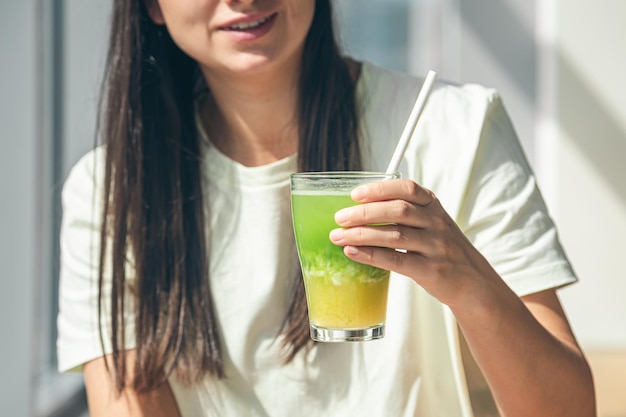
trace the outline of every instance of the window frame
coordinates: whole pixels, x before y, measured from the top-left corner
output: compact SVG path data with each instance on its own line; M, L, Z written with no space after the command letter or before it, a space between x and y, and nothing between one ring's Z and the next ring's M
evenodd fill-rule
M59 234L61 221L61 191L63 182L64 120L64 15L65 9L63 0L38 0L36 5L37 49L37 92L38 108L37 185L36 194L37 220L40 237L36 243L37 262L35 277L35 308L33 324L34 357L33 368L34 374L32 412L35 417L70 417L86 415L87 411L86 394L82 374L61 374L57 371L56 346L56 319L58 312L59 258L60 252Z

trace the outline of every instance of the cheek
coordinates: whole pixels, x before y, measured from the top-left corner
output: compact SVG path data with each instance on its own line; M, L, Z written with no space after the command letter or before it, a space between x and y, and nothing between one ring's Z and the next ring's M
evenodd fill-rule
M303 1L299 7L298 19L303 28L310 28L315 12L315 0L309 1Z
M206 45L209 33L208 28L215 8L214 1L172 0L160 0L162 14L168 31L173 40L181 50L196 60L198 55L202 53L200 45Z
M177 46L187 55L196 61L200 61L204 58L206 58L207 52L207 46L209 42L207 31L196 27L189 27L191 28L181 30L179 29L173 30L175 31L170 30L170 35Z
M293 7L291 23L291 32L295 34L297 38L305 38L310 29L314 14L315 6L315 1L308 1L296 0L303 2Z

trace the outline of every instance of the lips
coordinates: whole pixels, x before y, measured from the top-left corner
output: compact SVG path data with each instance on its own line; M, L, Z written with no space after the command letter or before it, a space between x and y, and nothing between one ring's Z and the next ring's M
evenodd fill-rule
M231 20L219 28L222 34L226 35L229 40L239 43L244 43L253 42L262 39L271 30L278 15L278 13L274 13L269 15L265 14L259 14L249 15L245 17Z
M220 27L221 30L234 31L252 31L260 28L272 21L276 17L276 13L270 15L262 17L258 17L252 16L241 19L236 20Z

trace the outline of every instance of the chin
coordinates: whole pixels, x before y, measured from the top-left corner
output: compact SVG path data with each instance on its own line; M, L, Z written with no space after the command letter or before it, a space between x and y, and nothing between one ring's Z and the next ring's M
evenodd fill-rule
M243 74L249 74L249 75L266 73L272 70L276 65L271 61L266 59L260 58L255 59L247 59L236 62L232 62L226 65L225 68L230 71L234 73Z
M226 65L237 72L252 74L268 72L274 70L278 70L290 61L283 56L278 56L275 54L271 54L265 53L261 54L247 53L232 60Z
M278 51L275 49L264 48L263 50L241 52L237 52L230 54L224 54L222 59L218 62L214 62L210 65L206 65L209 71L213 70L217 73L236 75L265 75L270 74L274 71L281 73L289 71L290 67L295 68L299 67L300 54L286 51Z

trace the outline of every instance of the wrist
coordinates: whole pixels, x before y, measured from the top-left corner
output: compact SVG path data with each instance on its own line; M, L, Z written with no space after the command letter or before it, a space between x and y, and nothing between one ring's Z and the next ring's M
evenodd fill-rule
M505 316L523 305L519 297L515 294L495 271L491 270L477 279L472 279L465 283L457 297L448 305L462 329L470 329L477 326L481 331L498 332Z

